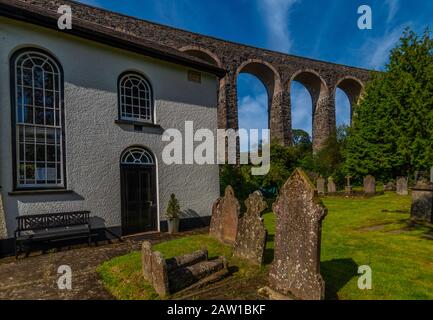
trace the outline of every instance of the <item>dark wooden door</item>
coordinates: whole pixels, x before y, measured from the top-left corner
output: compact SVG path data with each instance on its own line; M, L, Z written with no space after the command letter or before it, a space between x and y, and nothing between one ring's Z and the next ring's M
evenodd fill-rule
M122 165L121 169L122 199L122 229L123 235L127 235L140 233L157 230L157 208L156 185L156 174L154 166L144 166Z

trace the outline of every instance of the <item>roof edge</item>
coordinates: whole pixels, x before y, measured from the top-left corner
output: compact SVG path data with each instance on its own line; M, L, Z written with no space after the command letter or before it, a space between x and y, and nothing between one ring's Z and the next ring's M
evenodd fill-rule
M74 27L70 30L64 31L60 31L57 26L57 15L48 11L40 12L40 7L22 3L22 6L18 6L16 2L5 3L0 0L0 16L2 16L16 20L30 23L53 30L76 36L117 48L133 52L161 60L196 69L205 72L213 74L219 77L223 77L228 73L224 69L188 56L175 49L163 46L155 43L155 46L166 48L167 51L151 47L145 44L137 37L120 33L116 34L112 29L101 27L96 28L95 25L89 26L87 22L74 20Z

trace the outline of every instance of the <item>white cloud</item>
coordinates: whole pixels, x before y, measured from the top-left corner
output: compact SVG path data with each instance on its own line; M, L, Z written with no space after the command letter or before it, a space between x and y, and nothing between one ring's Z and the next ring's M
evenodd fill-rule
M294 4L300 0L258 0L259 4L259 9L263 12L268 35L268 41L271 49L287 53L289 53L292 45L289 28L290 16L290 10Z
M388 6L389 10L388 16L387 19L387 23L390 23L394 18L398 12L400 5L399 0L385 0L385 4Z
M367 41L364 45L361 52L364 54L365 65L366 64L368 68L378 69L382 69L387 62L388 62L390 51L395 47L403 33L404 29L406 25L403 25L396 28L391 31L386 31L384 35L380 37L376 38L372 38Z

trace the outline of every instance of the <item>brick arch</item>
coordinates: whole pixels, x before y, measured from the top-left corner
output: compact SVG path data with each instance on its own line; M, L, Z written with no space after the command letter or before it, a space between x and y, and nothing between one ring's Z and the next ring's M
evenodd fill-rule
M195 57L203 60L207 62L215 65L221 68L222 66L221 60L218 57L218 56L209 50L205 48L200 47L191 45L192 46L186 46L179 49L179 51L183 52Z
M331 90L322 76L317 72L311 69L303 69L294 73L290 79L289 84L289 92L291 83L294 81L301 83L307 90L310 94L312 99L312 128L313 150L315 152L319 151L325 144L327 140L335 129L335 106L331 103L332 97Z
M361 96L363 91L364 91L365 86L363 82L359 79L355 77L351 76L346 76L339 80L335 86L335 90L338 88L345 92L345 93L348 97L351 104L352 105L356 104Z
M336 92L337 88L341 89L345 93L349 100L350 106L350 122L352 125L353 115L353 108L358 102L364 90L365 85L361 80L355 77L351 76L345 76L338 81L335 86L334 91L334 100L336 96Z
M268 96L268 128L270 129L271 139L285 145L290 144L291 136L291 130L286 127L283 120L286 116L286 111L281 108L282 104L281 102L283 98L282 82L280 74L274 66L268 62L260 59L248 59L242 63L236 68L235 75L236 82L239 75L243 73L251 74L258 78L262 82L266 89Z
M270 97L271 97L276 93L280 92L282 88L281 83L281 78L279 72L269 63L265 61L258 59L249 59L241 64L237 69L236 74L236 78L242 73L248 73L253 75L257 77L263 83L267 90Z

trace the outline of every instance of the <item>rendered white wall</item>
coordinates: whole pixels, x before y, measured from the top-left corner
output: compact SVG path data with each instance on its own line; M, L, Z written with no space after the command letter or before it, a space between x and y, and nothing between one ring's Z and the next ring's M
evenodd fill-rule
M194 121L195 128L208 128L216 132L217 124L217 84L215 76L203 73L201 85L187 80L187 68L103 45L58 32L0 17L0 184L2 188L8 234L10 238L16 226L16 217L23 214L46 213L85 209L100 217L103 224L108 227L120 226L121 220L120 159L122 151L133 145L147 146L156 156L158 161L159 195L160 220L166 220L163 216L170 194L175 193L183 209L189 211L192 216L210 216L213 201L219 196L219 170L217 165L202 166L194 165L166 166L161 159L162 150L165 145L161 140L162 135L156 129L146 129L142 132L134 132L132 127L113 123L118 117L117 83L118 77L124 71L133 70L144 74L151 82L154 92L156 120L164 129L177 128L183 132L185 121ZM67 187L74 194L10 196L13 187L12 174L10 94L9 81L9 67L10 57L16 49L29 46L43 48L52 53L61 63L64 70L65 82L66 146Z

